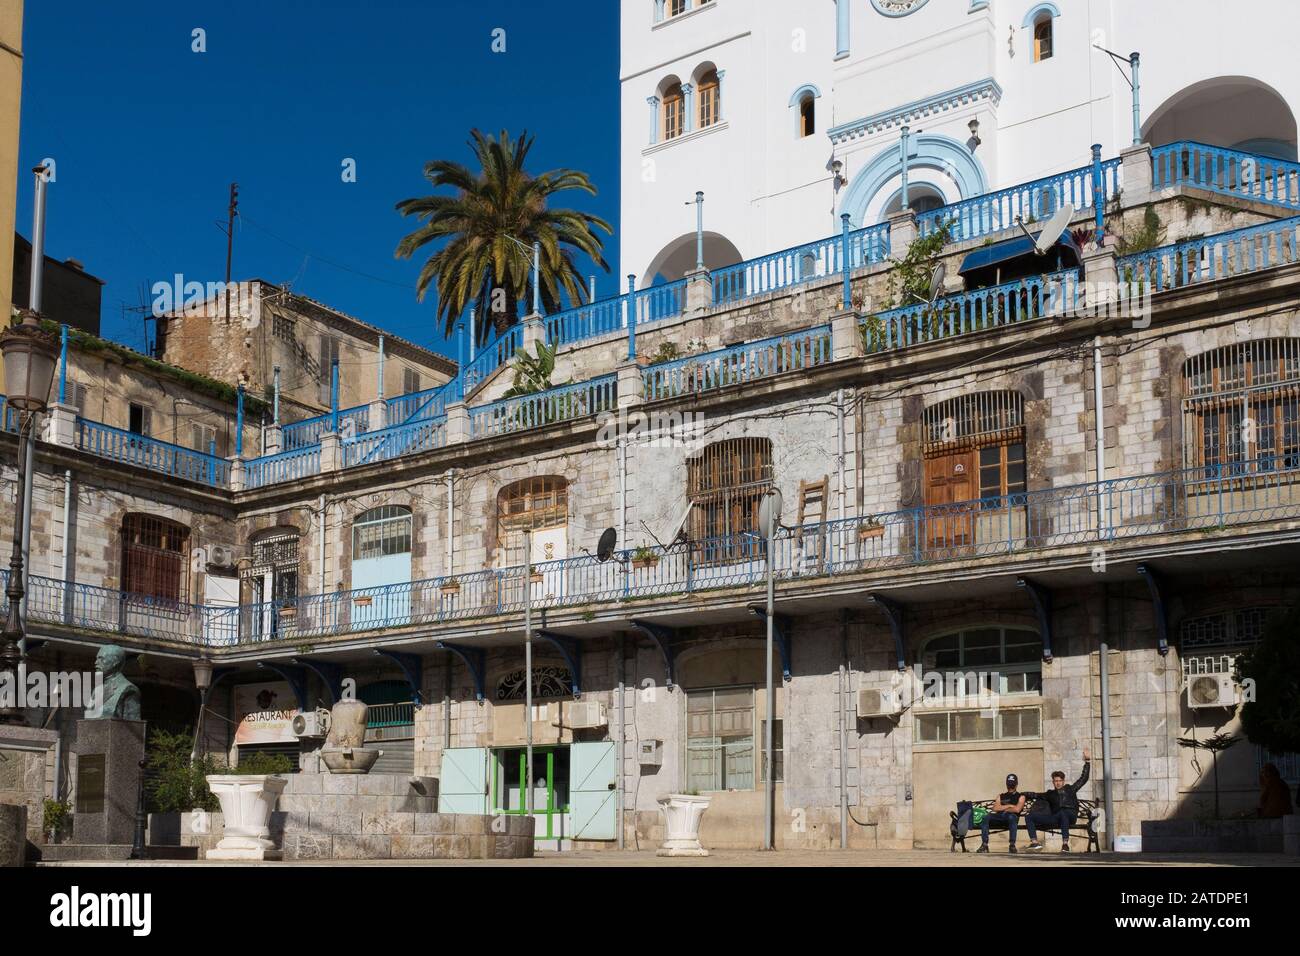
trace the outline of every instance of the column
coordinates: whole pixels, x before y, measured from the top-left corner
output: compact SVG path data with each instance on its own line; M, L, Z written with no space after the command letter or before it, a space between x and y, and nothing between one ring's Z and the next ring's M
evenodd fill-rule
M836 60L848 57L850 50L850 6L851 0L835 0L836 6Z
M692 83L683 83L681 87L684 99L684 116L683 132L688 133L693 132L696 126L694 94L694 88Z
M650 107L649 145L655 145L658 141L658 135L660 124L659 111L660 99L656 96L651 96L647 98L647 103Z

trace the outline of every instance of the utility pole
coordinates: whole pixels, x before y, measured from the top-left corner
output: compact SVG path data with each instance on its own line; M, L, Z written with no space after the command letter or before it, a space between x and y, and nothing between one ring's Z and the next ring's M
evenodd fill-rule
M231 280L232 270L233 242L233 227L238 205L238 183L231 183L228 208L228 217L225 230L227 237L227 248L225 274L225 316L228 323L230 317L230 293L229 288Z

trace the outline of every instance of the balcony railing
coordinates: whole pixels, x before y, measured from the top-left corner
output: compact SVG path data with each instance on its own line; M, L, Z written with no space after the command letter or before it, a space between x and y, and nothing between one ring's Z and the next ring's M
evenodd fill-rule
M751 534L735 534L646 551L622 552L603 563L591 555L537 564L526 583L524 567L479 570L459 575L236 607L198 606L31 576L27 602L29 621L212 646L298 640L522 612L526 586L535 610L614 602L634 597L675 596L720 588L761 586L765 573L765 542ZM898 511L781 530L774 544L774 571L779 580L790 581L1016 554L1150 536L1244 528L1258 522L1300 518L1300 456L1195 468Z
M1094 169L1092 165L973 197L918 214L919 235L926 236L945 223L952 223L952 241L964 241L1015 228L1018 218L1027 224L1049 218L1067 202L1077 209L1092 208L1095 202ZM1101 163L1103 201L1109 201L1120 193L1122 161L1117 158Z
M1184 140L1152 149L1153 185L1156 189L1180 186L1192 186L1240 198L1282 206L1291 209L1300 209L1300 164L1255 154Z
M813 329L649 366L643 372L645 400L650 401L672 398L822 365L832 361L831 326L820 326Z
M388 460L410 454L428 451L443 447L446 435L446 415L435 419L418 419L388 428L363 434L344 440L341 444L344 468Z
M841 234L711 271L713 302L717 306L731 305L753 297L789 288L843 273L846 248ZM847 255L849 268L854 269L884 261L888 257L890 231L888 222L850 232Z
M1160 247L1118 259L1121 280L1160 291L1242 275L1297 262L1300 237L1300 216L1298 216Z
M282 426L282 445L285 450L292 450L318 444L322 434L331 430L332 412L323 415ZM346 409L341 409L338 413L340 431L346 431L358 434L365 432L369 427L369 405L362 405Z
M250 460L244 466L245 488L254 489L277 483L302 479L320 474L321 462L321 446L316 444Z
M230 462L217 456L164 442L145 436L77 417L76 422L76 447L91 454L152 471L166 476L227 489L230 483Z
M467 396L480 384L499 368L508 363L515 353L522 345L522 329L518 324L510 328L493 342L479 350L474 359L465 364L460 377L461 383L461 396Z
M406 394L387 400L387 421L391 423L388 427L409 422L440 417L446 413L446 407L449 403L457 401L462 397L460 385L461 379L459 375L450 381L434 388Z
M932 305L927 303L891 310L867 317L860 325L867 351L880 352L1051 316L1063 316L1079 306L1080 287L1076 269L1038 276L939 299Z
M585 417L613 409L617 406L617 375L608 375L587 381L523 396L505 399L486 405L469 409L471 438L480 438L516 432Z

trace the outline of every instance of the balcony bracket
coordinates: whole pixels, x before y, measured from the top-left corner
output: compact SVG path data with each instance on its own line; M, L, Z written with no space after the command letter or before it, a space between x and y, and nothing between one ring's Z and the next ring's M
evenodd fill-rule
M422 670L423 660L420 655L377 648L374 653L391 661L400 668L412 693L412 699L416 706L423 706L422 685Z
M779 614L773 614L773 633L775 641L781 660L783 681L788 682L792 679L791 670L791 631L789 617ZM750 605L750 612L761 619L766 619L766 608L760 605Z
M871 593L868 598L882 611L890 626L894 639L896 651L896 664L898 672L903 673L906 669L905 613L903 606L889 598L882 595Z
M307 658L293 657L291 663L300 665L315 674L325 685L331 696L331 704L336 703L343 698L343 669L341 665L331 662Z
M300 711L307 711L311 709L307 694L307 672L304 667L289 663L279 663L275 661L258 661L256 667L272 670L288 683L296 699Z
M1154 568L1145 564L1138 564L1136 571L1145 578L1152 598L1156 628L1158 651L1161 656L1167 656L1169 649L1167 628L1168 618L1166 600L1166 588Z
M572 687L574 699L581 698L581 676L582 654L581 646L572 639L552 631L540 629L534 632L538 637L546 641L556 648L564 659L572 677Z
M1053 659L1052 620L1052 607L1051 590L1025 577L1017 577L1017 586L1028 592L1038 617L1043 650L1042 658L1044 663L1051 663Z
M482 705L485 701L485 660L486 656L485 651L479 648L463 647L443 641L438 641L437 646L454 654L464 662L470 672L474 682L477 701Z
M636 629L650 638L659 648L664 657L667 677L667 688L671 691L674 685L675 675L675 661L677 637L675 629L668 627L644 621L632 620L631 625Z

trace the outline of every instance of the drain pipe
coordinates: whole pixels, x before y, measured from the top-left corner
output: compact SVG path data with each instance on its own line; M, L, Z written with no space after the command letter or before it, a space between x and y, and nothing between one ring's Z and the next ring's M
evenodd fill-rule
M446 577L454 577L454 469L449 469L446 480L447 488L447 499L446 503L447 511L446 538Z
M617 719L616 763L617 767L615 786L617 805L617 846L619 850L625 850L625 800L624 796L625 752L624 697L625 693L626 661L625 635L620 634L618 642L617 695L616 699Z
M326 549L327 515L328 499L323 493L320 497L320 527L319 550L319 584L318 591L323 602L326 591Z
M1094 338L1093 355L1094 371L1095 443L1096 461L1095 466L1097 483L1096 512L1097 535L1099 540L1104 539L1105 532L1104 525L1103 497L1101 483L1105 481L1106 468L1105 464L1104 411L1103 375L1102 370L1102 345L1100 335Z
M22 515L23 525L21 545L21 552L23 560L22 577L24 595L20 603L20 615L25 625L27 617L28 600L27 596L30 592L29 580L31 564L30 550L31 540L31 521L33 494L37 476L34 469L34 450L37 439L35 432L35 421L29 426L33 433L26 445L26 480L22 505ZM25 636L21 646L26 647Z
M840 388L837 393L836 406L837 428L838 501L838 517L841 522L846 518L846 498L847 494L845 466L846 448L844 398L844 389Z
M445 684L443 702L444 732L444 752L451 748L451 720L452 706L451 702L452 680L452 663L450 651L446 653Z
M1103 585L1103 628L1099 651L1103 784L1103 794L1105 818L1105 842L1107 850L1113 850L1115 821L1113 796L1111 750L1109 683L1109 590Z
M71 549L73 545L71 501L72 495L72 471L66 468L64 475L63 513L64 523L62 546L62 562L61 577L64 596L63 618L66 622L71 619L72 577L73 579Z
M846 707L847 703L847 669L848 642L847 638L848 616L847 608L841 610L841 654L838 678L839 724L839 752L840 764L839 787L840 813L840 849L847 849L848 806L847 745Z

